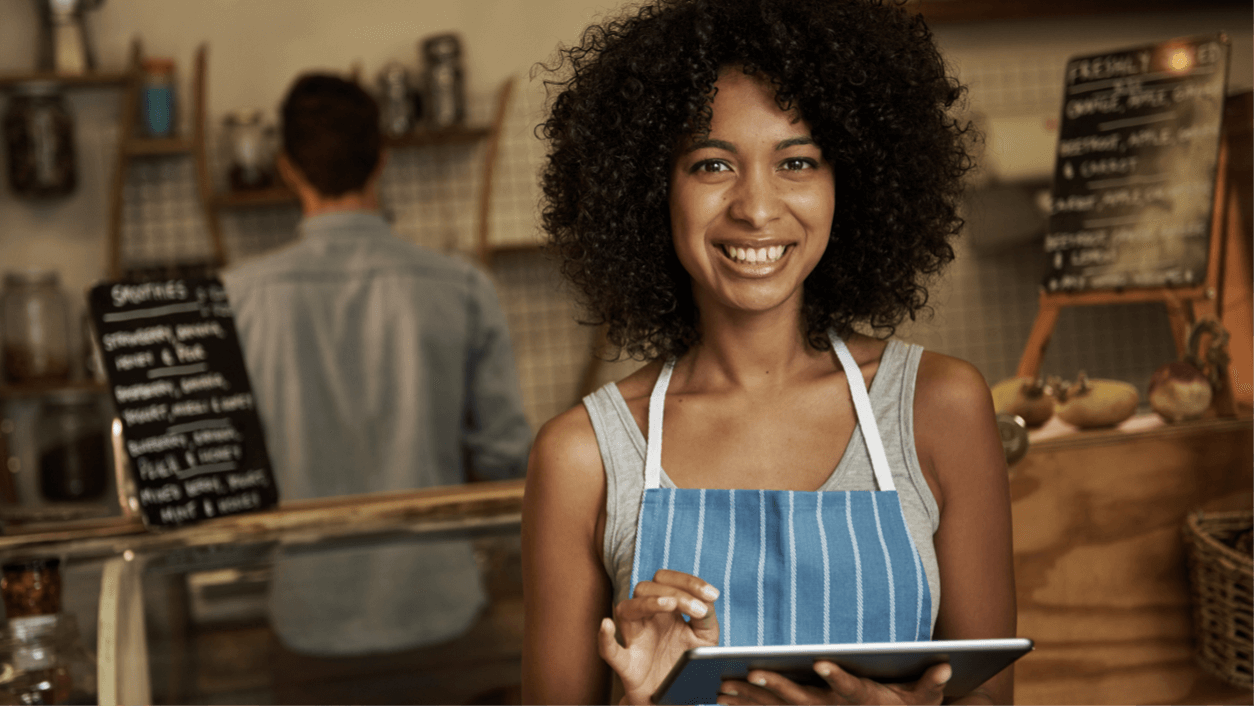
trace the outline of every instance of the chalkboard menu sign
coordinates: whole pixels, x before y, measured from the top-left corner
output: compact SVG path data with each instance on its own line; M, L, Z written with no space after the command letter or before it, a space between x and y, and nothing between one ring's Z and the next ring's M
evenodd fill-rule
M277 504L278 496L226 292L218 279L174 279L154 282L100 284L91 289L89 301L96 339L102 353L112 396L122 423L124 446L132 464L141 512L147 526L179 526L209 518L269 508Z
M1068 62L1052 195L1052 208L1045 245L1050 264L1044 287L1050 292L1144 287L1189 286L1202 282L1207 268L1214 189L1226 84L1228 45L1226 37L1221 35L1180 39L1133 49L1075 58Z

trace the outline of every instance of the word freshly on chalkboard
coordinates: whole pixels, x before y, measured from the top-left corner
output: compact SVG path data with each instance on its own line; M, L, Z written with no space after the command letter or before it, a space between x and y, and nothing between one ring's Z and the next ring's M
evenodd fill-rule
M1208 261L1213 198L1225 94L1228 48L1225 35L1174 40L1151 46L1072 59L1068 62L1048 231L1044 245L1051 264L1044 285L1049 292L1195 285L1204 279Z
M125 450L131 460L141 512L147 526L178 526L209 518L269 508L278 502L278 494L226 293L218 279L177 279L157 282L100 284L91 290L89 301L95 334L103 356L111 393L122 423Z

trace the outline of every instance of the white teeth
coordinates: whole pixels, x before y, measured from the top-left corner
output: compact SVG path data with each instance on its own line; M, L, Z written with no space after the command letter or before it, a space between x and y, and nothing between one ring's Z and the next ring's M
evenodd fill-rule
M752 264L759 264L776 262L783 256L786 249L785 245L763 247L758 249L727 246L723 247L727 256L736 262Z

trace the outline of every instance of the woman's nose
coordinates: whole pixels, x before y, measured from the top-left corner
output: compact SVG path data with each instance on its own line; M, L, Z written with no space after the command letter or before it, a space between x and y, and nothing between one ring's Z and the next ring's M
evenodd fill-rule
M761 229L777 218L781 205L781 198L773 186L771 176L764 174L759 170L751 170L740 178L732 191L729 212L731 218L752 228Z

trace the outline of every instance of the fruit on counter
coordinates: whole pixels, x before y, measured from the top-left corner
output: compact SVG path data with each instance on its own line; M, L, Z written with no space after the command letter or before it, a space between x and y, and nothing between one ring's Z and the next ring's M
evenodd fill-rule
M1055 403L1043 380L1030 377L1014 377L997 383L992 388L993 401L996 412L1021 417L1027 427L1035 428L1043 424L1053 416Z
M1213 397L1212 385L1206 375L1196 367L1185 361L1175 361L1159 367L1152 375L1148 391L1150 407L1169 423L1198 418L1210 407Z
M1126 382L1106 379L1089 379L1082 370L1074 384L1058 387L1058 400L1055 412L1063 421L1079 428L1097 428L1114 426L1130 417L1135 412L1139 402L1139 394L1136 387Z

